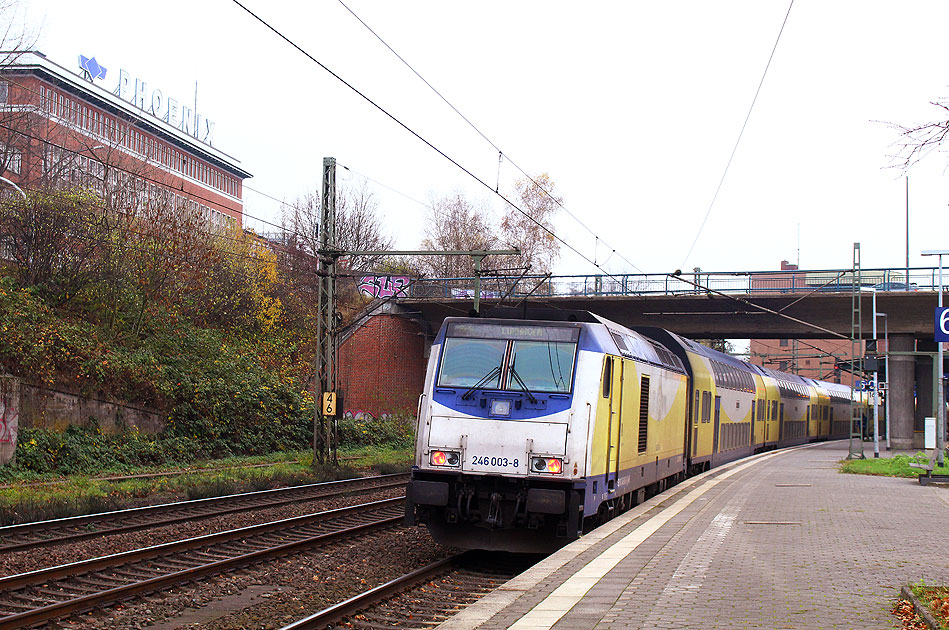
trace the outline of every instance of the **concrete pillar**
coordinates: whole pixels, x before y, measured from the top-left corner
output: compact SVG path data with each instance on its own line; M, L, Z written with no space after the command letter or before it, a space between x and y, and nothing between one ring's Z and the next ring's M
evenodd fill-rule
M913 443L915 416L914 382L915 378L915 356L894 354L890 356L890 410L892 415L891 422L891 445L894 450L910 450L914 448ZM909 352L914 351L914 337L910 334L891 334L889 338L892 353Z
M934 361L932 357L924 356L916 356L915 383L917 396L914 423L914 449L922 449L924 445L924 438L923 434L925 417L934 417L933 408L933 371ZM918 351L930 351L920 342L917 346Z
M0 466L12 463L17 443L19 410L20 406L19 385L19 379L11 376L0 376Z

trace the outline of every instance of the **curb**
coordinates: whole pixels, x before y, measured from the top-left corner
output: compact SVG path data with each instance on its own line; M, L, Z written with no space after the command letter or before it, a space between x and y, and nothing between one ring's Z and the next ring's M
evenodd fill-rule
M916 613L931 630L941 630L943 626L932 614L926 606L913 594L910 586L904 585L901 589L901 597L906 600L912 603Z

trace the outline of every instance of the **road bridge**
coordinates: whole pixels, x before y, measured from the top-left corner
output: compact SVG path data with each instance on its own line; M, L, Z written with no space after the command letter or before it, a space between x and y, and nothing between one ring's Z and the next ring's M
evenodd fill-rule
M784 272L710 273L671 275L571 276L491 277L481 278L480 313L490 317L497 306L521 309L587 310L627 326L656 325L693 338L778 338L819 339L839 336L850 339L852 324L853 276L851 270L794 271ZM933 333L933 310L937 304L937 271L931 268L911 269L909 285L905 281L905 269L874 269L861 272L862 326L866 339L872 330L871 293L877 292L877 311L888 315L889 334L932 340ZM408 286L397 301L418 313L436 329L446 316L467 315L474 307L477 279L473 278L421 279Z
M853 270L794 270L788 271L567 276L540 276L425 279L410 281L394 297L402 309L423 320L436 331L444 317L469 315L479 297L481 316L535 316L541 309L569 315L570 311L587 310L629 327L645 325L663 327L693 339L851 339L854 291L861 292L862 340L870 339L873 328L872 296L875 292L877 313L887 313L890 361L889 382L892 442L895 448L918 448L921 444L922 417L934 415L933 332L939 282L937 268L862 269L855 281Z

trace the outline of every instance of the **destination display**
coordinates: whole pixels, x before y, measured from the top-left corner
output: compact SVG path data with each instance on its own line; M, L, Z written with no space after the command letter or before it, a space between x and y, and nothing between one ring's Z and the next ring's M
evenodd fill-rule
M470 322L454 322L449 325L447 333L448 337L484 338L495 339L528 340L562 342L577 342L580 329L572 327L564 327L490 323Z

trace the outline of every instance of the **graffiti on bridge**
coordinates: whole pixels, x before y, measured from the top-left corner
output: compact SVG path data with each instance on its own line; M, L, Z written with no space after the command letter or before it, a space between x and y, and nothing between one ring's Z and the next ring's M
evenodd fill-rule
M411 282L410 276L382 276L370 275L361 277L358 286L358 290L369 297L378 298L391 297L400 295L407 296L405 290Z

